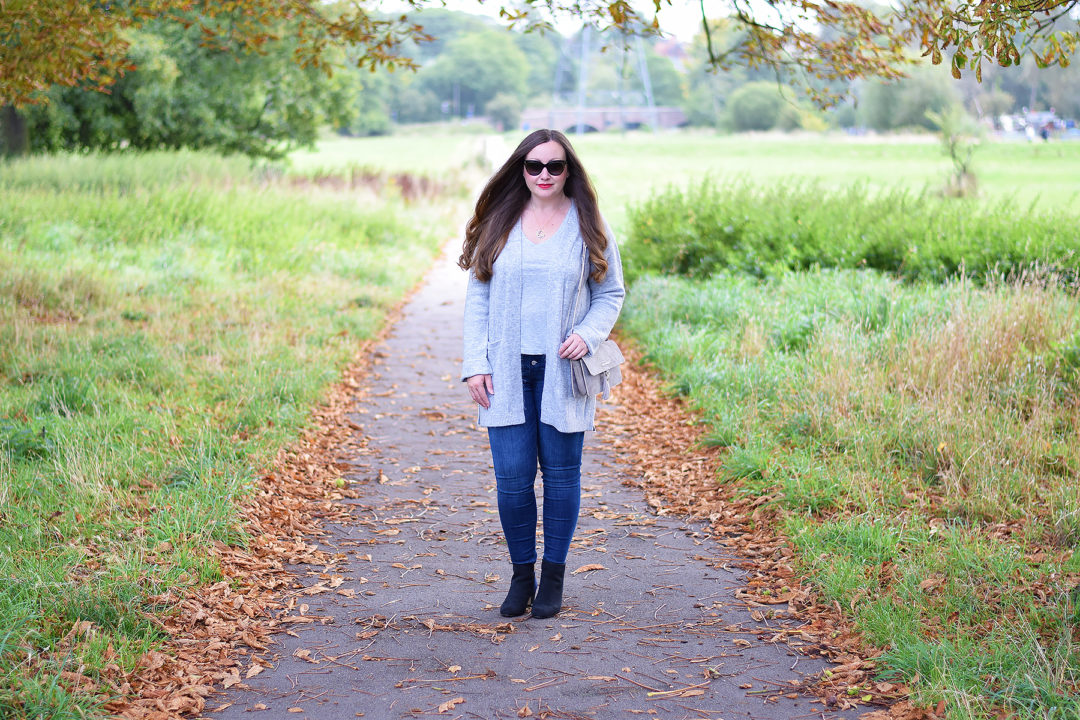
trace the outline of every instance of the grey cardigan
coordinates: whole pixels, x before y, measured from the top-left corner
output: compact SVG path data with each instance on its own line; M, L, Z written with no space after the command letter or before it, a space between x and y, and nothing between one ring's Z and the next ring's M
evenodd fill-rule
M608 336L619 314L625 293L619 251L610 227L605 225L608 241L605 255L609 270L600 284L587 277L577 302L577 309L570 328L566 327L580 278L583 245L576 206L572 206L560 231L570 234L571 241L564 244L566 252L552 269L552 291L546 329L547 346L540 420L562 432L580 432L593 429L596 397L579 398L573 395L569 360L558 358L558 347L571 333L577 333L592 352ZM494 262L490 282L480 282L470 270L465 305L462 380L475 375L491 374L494 389L489 410L479 407L478 422L483 427L517 425L525 422L520 359L520 306L522 291L521 252L522 231L520 220L512 230L506 246Z

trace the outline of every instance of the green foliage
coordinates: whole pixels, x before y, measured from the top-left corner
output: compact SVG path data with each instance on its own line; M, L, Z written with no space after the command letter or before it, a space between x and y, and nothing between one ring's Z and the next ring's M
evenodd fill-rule
M785 102L778 89L776 83L762 82L751 82L740 87L732 93L727 102L727 108L733 129L737 131L769 130L776 126L782 108Z
M408 217L390 197L366 208L352 191L340 194L308 185L304 178L253 169L244 159L186 153L32 158L0 165L0 549L0 717L89 717L100 715L100 699L68 690L58 674L66 669L94 676L109 662L129 668L162 638L147 616L151 597L221 577L209 548L214 542L245 543L238 503L281 449L301 433L314 406L366 338L373 337L390 307L419 279L437 244L415 208ZM75 622L93 622L93 642L61 643Z
M351 68L340 72L352 73L354 77L350 78L354 96L351 117L341 118L335 128L342 134L361 137L379 136L389 134L391 130L391 121L389 105L391 78L389 73L384 70L369 72Z
M265 42L260 53L229 53L205 47L198 22L186 30L176 23L161 21L129 33L128 60L138 68L117 81L108 95L81 87L54 87L46 92L50 103L26 109L31 146L34 151L204 148L263 157L281 157L291 146L312 144L320 127L328 121L348 125L351 113L352 74L342 73L331 76L318 67L301 68L294 62L295 40Z
M650 51L646 53L646 65L649 73L654 102L658 105L669 106L680 106L685 99L685 95L682 78L671 59L657 54L650 47Z
M516 96L504 93L498 93L486 104L485 111L492 123L501 130L516 130L520 124L523 107L520 99Z
M973 157L981 139L981 129L969 115L958 105L954 104L939 112L927 110L927 118L939 128L943 152L953 163L953 173L945 190L947 195L954 197L969 197L976 193L976 179L973 167Z
M524 55L507 32L494 30L485 30L458 37L448 42L444 51L435 61L421 70L418 77L422 87L432 93L441 102L455 104L459 115L466 115L471 107L473 115L482 114L488 101L501 93L523 98L526 94L529 67Z
M881 131L908 128L938 129L938 124L926 113L931 112L940 113L958 102L957 91L944 69L924 66L912 70L908 77L889 83L877 81L867 83L862 90L859 104L862 121L868 127Z
M756 186L744 182L721 185L707 180L684 191L672 187L629 209L624 257L629 278L648 272L674 273L691 277L707 277L723 269L763 277L794 268L871 268L896 274L910 280L925 279L939 282L963 273L979 280L997 274L1016 274L1038 267L1060 273L1068 281L1080 272L1078 220L1062 211L1042 213L1020 210L1005 201L992 206L952 202L925 193L917 195L895 189L874 195L861 186L831 192L813 184Z

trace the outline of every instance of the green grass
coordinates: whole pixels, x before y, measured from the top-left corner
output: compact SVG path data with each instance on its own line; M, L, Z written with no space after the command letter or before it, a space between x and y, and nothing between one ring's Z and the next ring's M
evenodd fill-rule
M795 546L797 563L828 601L840 603L869 643L883 648L880 677L914 684L914 700L931 705L945 699L951 718L989 718L1003 705L1024 718L1080 715L1080 558L1077 554L1080 466L1077 348L1080 338L1080 304L1075 295L1040 282L909 284L870 271L790 272L760 282L744 275L720 274L702 281L646 276L631 287L622 322L668 379L671 389L689 396L711 427L706 442L730 448L716 478L739 496L772 495L776 521Z
M1063 209L1042 211L1018 209L1009 201L965 201L892 189L873 194L863 185L833 191L815 183L785 183L763 186L739 181L722 185L705 180L684 191L673 187L629 208L624 246L628 279L646 272L663 272L703 278L722 270L734 270L759 277L791 269L820 268L871 268L908 278L940 281L963 274L982 281L995 275L1014 276L1029 270L1052 270L1066 282L1075 281L1080 271L1080 217Z
M246 539L236 506L280 448L296 438L330 383L384 320L386 311L420 278L440 239L426 222L444 218L396 205L363 206L353 194L332 192L236 161L186 153L137 156L40 158L0 165L0 549L0 716L62 718L98 714L101 698L67 691L57 672L81 667L94 679L109 661L129 668L162 638L146 615L150 598L171 587L216 581L221 571L204 549L214 541L243 544ZM78 643L64 636L81 623L93 624Z

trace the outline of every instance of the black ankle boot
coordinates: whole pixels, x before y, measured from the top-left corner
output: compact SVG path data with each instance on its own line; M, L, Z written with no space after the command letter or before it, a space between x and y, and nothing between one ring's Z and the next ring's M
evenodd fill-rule
M565 564L556 564L543 559L542 563L540 584L533 602L532 617L541 619L555 616L561 609L562 605Z
M533 598L535 591L535 580L534 563L526 564L513 564L513 573L510 588L506 597L500 608L500 615L507 617L514 617L524 614Z

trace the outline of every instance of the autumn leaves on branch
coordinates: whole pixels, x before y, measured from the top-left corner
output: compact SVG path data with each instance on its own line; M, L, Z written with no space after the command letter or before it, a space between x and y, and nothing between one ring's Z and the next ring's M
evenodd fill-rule
M868 76L895 78L921 53L937 64L949 60L955 77L972 70L980 80L984 61L1013 66L1029 53L1039 66L1067 65L1080 40L1077 12L1080 0L964 0L910 0L884 11L843 0L788 0L700 2L710 61L718 69L737 64L774 67L781 79L801 83L824 105L837 96L830 85ZM347 56L361 65L413 66L406 50L409 42L429 39L416 15L385 15L369 0L325 4L311 0L135 0L115 2L0 0L0 105L42 102L42 91L53 85L82 86L102 91L132 67L125 34L151 20L199 26L207 46L226 53L258 53L266 43L289 38L295 45L295 62L331 68L346 57L339 49L354 48ZM542 30L558 17L575 17L602 27L616 27L628 33L658 32L670 0L655 0L651 14L634 8L627 0L530 0L503 8L500 15L510 26ZM407 6L417 10L429 4L428 0L406 0Z

